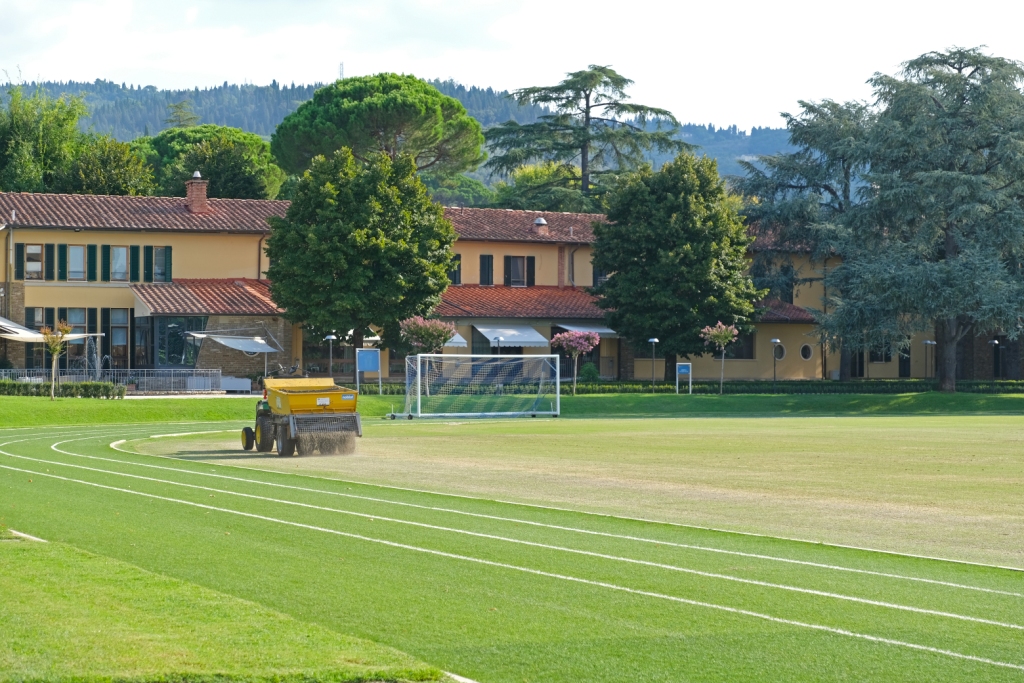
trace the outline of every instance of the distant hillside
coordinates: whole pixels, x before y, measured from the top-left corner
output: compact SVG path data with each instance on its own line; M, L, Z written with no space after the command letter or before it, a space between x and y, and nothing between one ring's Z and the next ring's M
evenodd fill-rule
M166 128L167 105L189 99L201 122L232 126L269 138L281 120L314 94L324 84L300 85L280 85L276 81L266 86L228 84L204 89L180 90L160 90L153 86L132 86L97 79L94 83L74 82L55 82L27 83L24 88L31 90L38 87L55 97L65 93L83 95L91 113L83 126L125 141L147 134L153 135ZM699 146L697 153L717 158L722 176L742 173L737 159L790 150L786 129L755 128L748 134L735 127L717 128L713 125L685 124L682 129L682 139ZM508 97L508 92L473 86L468 87L451 80L428 81L442 92L459 100L471 115L487 127L513 119L523 124L536 122L549 109L537 105L520 106ZM652 162L658 167L667 160L668 155L653 155ZM484 179L487 173L479 171L470 175Z

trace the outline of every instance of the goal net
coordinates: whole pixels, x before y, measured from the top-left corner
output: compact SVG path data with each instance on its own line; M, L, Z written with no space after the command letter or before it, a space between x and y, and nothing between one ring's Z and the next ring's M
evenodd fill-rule
M557 355L481 355L422 354L406 358L406 394L405 415L412 417L477 417L558 415L560 410L559 359Z

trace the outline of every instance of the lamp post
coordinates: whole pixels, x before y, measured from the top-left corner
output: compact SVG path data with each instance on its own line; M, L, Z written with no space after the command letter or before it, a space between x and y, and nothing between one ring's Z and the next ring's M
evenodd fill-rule
M657 338L653 337L648 340L652 347L652 394L655 390L655 346L659 341Z
M503 337L497 336L493 338L493 342L494 341L498 351L497 355L501 356L501 342L503 341Z
M926 378L934 377L934 348L937 344L937 342L933 340L924 340L923 343L925 346L926 357L925 358L926 366L925 370ZM928 359L928 352L930 348L932 351L932 364L929 366Z
M774 338L770 340L773 346L773 394L777 393L776 392L777 372L777 348L780 343L781 345L781 340L777 338Z
M1000 351L999 343L998 339L993 339L986 342L992 347L993 357L993 373L995 379L1001 377L1001 360L999 355Z
M328 335L323 339L329 341L329 374L333 383L333 341L337 339L336 335L332 333Z

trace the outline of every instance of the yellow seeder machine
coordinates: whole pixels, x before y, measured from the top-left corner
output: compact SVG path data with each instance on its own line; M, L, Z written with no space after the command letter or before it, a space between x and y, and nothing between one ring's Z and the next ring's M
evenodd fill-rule
M276 448L278 456L309 455L318 451L322 454L349 453L354 451L356 436L362 437L360 416L357 410L358 392L337 386L331 378L264 379L264 398L257 403L255 426L242 429L242 444L244 449L268 452Z

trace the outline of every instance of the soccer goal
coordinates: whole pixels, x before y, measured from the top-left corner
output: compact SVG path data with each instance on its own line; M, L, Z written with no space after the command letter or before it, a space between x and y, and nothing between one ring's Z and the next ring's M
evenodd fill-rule
M404 416L411 417L489 417L558 415L560 411L560 390L559 357L555 355L484 355L420 354L406 358L406 399Z

